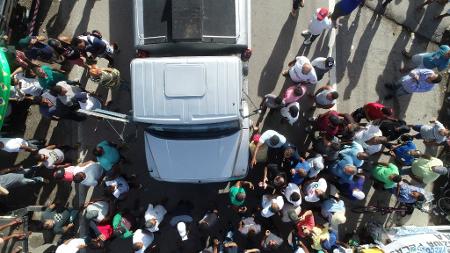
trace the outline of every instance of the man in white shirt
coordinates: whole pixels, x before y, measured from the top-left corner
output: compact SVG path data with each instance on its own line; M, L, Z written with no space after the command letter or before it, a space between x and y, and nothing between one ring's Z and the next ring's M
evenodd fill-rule
M305 201L310 202L318 202L320 199L325 193L327 189L327 183L325 179L321 178L319 180L315 181L313 181L305 185L304 190L305 197Z
M289 183L285 189L284 191L284 195L288 201L289 202L293 205L296 206L300 206L302 202L302 198L301 194L300 189L297 185L293 183Z
M256 157L258 152L260 148L264 145L268 146L270 148L280 148L284 146L286 142L286 138L284 136L273 130L267 130L260 136L259 141L255 149L251 163L252 168L256 163Z
M13 76L13 80L12 78L14 86L10 88L14 88L14 96L11 97L18 99L19 101L23 100L25 96L39 96L42 94L43 90L37 78L34 78L26 77L24 73L20 72Z
M66 81L61 81L51 88L51 92L52 94L57 96L58 100L68 107L75 105L73 104L79 100L83 102L85 102L87 98L88 93L87 92L83 92L81 88L78 87L73 85L69 85ZM79 99L83 97L85 98L83 99Z
M74 169L73 174L74 175L73 180L75 183L79 183L88 187L92 186L96 186L103 175L103 170L99 163L93 161L89 161L84 163L80 164Z
M140 229L137 229L133 234L133 240L132 238L133 245L132 247L135 253L144 253L146 250L152 243L154 239L154 234L151 232Z
M268 218L274 215L280 211L281 211L284 205L284 201L282 196L274 195L263 195L262 200L262 208L261 215L266 218Z
M55 146L57 145L50 145L46 147L39 150L35 157L38 162L39 160L39 165L42 165L49 169L56 169L65 167L68 167L61 164L64 162L65 157L64 156L64 152L60 149Z
M81 238L74 238L66 241L57 248L55 253L74 253L79 252L79 250L87 247L87 245L85 239Z
M127 181L123 177L119 176L118 177L105 181L105 184L108 188L108 190L115 198L120 200L125 198L127 192L128 194L130 187Z
M365 127L359 131L355 133L354 140L354 141L358 143L363 147L364 151L370 155L372 155L379 152L383 149L383 144L388 142L387 138L382 136L382 132L379 128L378 126L373 125L369 124L369 125Z
M317 83L317 76L315 70L312 66L311 63L307 57L303 56L298 56L292 61L288 63L288 65L289 69L284 70L282 73L283 77L289 75L290 79L294 82L296 83L300 83L308 85L313 85Z
M284 120L286 120L291 126L295 124L298 120L300 111L300 104L297 102L293 102L295 103L290 103L289 105L284 107L280 109L280 113Z
M328 18L328 14L329 12L327 8L318 8L313 15L313 16L310 22L308 30L303 31L302 34L306 38L304 42L302 43L305 45L310 45L324 30L332 28L332 23L330 19Z
M149 204L144 216L145 222L145 226L148 231L153 232L159 231L159 225L162 221L167 211L162 205L159 205L153 206L153 204Z

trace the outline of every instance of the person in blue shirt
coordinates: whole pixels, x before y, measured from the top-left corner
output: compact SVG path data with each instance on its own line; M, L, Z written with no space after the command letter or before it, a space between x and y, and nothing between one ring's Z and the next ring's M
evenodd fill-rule
M119 152L119 150L116 146L116 145L108 141L101 141L92 152L103 169L107 172L112 171L113 166L117 164L121 160L121 156Z
M54 51L51 47L41 41L44 39L42 36L27 36L19 40L18 44L20 48L22 48L27 58L31 60L39 60L51 63L54 62Z
M345 145L341 151L339 153L342 157L342 155L346 155L352 158L353 164L355 166L358 168L362 166L363 165L365 160L366 160L370 157L368 153L364 151L363 147L358 142L354 141L352 141L350 145Z
M412 56L405 51L402 52L405 57L411 58L412 62L412 68L416 68L437 69L439 71L443 71L447 69L449 65L450 61L450 47L447 45L441 45L438 50L432 52L428 52L416 54ZM403 72L408 71L408 69L402 69Z
M358 174L357 173L357 169L355 165L354 167L353 160L350 156L346 155L342 155L340 160L338 160L334 165L330 166L330 170L332 174L338 177L338 183L342 184L345 183L350 183L353 179L354 175Z
M425 200L425 190L422 188L414 186L402 181L402 182L398 183L397 188L392 188L391 191L395 194L396 194L397 199L400 203L409 204L413 204L419 201L421 201L421 202Z
M386 82L385 87L389 89L391 93L385 96L386 101L395 97L401 97L399 96L409 95L413 93L422 93L427 92L433 89L435 85L439 83L442 79L441 75L434 72L433 70L421 68L417 68L412 70L408 75L403 76L400 80L393 84L387 83Z
M413 141L413 137L409 135L405 135L401 136L401 141L402 142L396 145L388 145L387 147L390 149L389 154L396 159L397 162L404 166L411 166L416 157L420 156L420 152L417 148Z
M291 182L292 182L298 185L302 184L307 177L308 174L311 169L309 162L302 158L300 158L300 160L297 164L292 170L291 168L291 177L292 175Z
M365 0L342 0L335 4L335 6L333 12L331 15L331 19L335 27L337 27L337 21L340 17L349 15L351 12L355 10L358 6L362 6L364 4Z

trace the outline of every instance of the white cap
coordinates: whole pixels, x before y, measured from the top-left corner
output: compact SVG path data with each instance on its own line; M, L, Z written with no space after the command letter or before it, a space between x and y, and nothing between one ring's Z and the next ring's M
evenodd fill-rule
M183 242L184 241L188 239L187 233L186 226L187 225L183 222L180 222L178 223L177 224L177 229L180 236Z

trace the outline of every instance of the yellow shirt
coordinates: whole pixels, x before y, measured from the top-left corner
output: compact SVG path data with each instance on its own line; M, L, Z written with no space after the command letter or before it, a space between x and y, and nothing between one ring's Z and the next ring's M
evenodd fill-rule
M436 180L440 175L432 171L432 167L437 166L443 166L443 161L437 158L433 157L430 159L420 158L414 161L411 168L412 173L418 178L422 179L423 183L428 184Z

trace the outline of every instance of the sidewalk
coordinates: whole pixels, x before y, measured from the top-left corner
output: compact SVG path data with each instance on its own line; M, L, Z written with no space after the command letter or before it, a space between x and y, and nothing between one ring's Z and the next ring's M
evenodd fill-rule
M450 8L450 4L442 5L438 3L433 3L418 11L416 10L417 6L425 1L399 0L393 0L386 8L383 15L387 18L405 27L409 30L434 42L439 43L441 42L443 32L450 27L450 17L446 17L440 20L434 20L434 17L447 12ZM381 13L381 3L386 0L366 0L365 5L376 13Z

